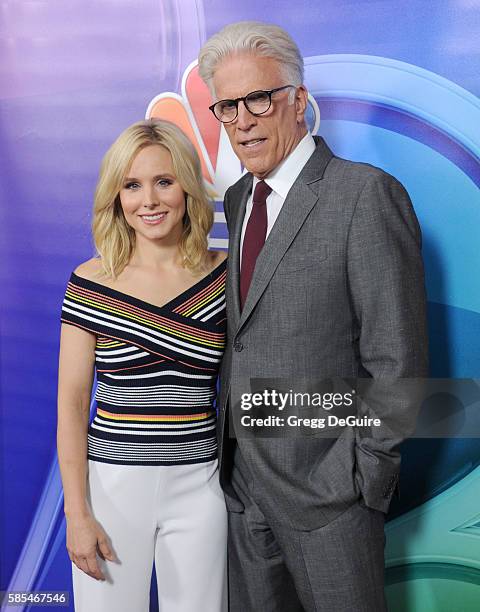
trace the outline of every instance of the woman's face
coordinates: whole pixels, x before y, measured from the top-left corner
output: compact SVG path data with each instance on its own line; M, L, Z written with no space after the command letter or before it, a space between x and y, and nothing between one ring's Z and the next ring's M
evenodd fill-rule
M134 158L125 178L119 195L122 208L126 221L136 231L137 239L141 236L148 240L160 241L170 244L175 244L179 242L183 229L183 219L186 211L185 194L174 173L171 154L168 150L160 145L151 145L142 149Z

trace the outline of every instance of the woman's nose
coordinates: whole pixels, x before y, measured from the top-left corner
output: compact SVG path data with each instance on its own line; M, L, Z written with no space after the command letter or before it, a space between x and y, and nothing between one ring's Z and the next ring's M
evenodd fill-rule
M155 190L154 187L150 186L151 187L146 187L144 190L144 201L143 205L148 208L153 208L158 205L158 195Z

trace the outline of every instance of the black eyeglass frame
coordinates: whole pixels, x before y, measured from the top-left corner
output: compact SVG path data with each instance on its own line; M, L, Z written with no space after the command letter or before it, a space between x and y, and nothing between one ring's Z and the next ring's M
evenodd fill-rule
M257 116L265 114L270 109L272 102L272 94L288 88L297 88L297 86L289 84L289 85L282 86L271 90L257 90L250 92L245 96L234 99L226 99L220 100L208 107L218 121L225 123L232 123L238 116L238 105L241 100L250 114ZM247 99L248 97L258 93L267 94L269 98L269 102L268 106L264 111L257 113L251 111L248 106ZM223 121L215 114L215 107L222 102L231 102L235 103L236 113L234 117L227 121Z

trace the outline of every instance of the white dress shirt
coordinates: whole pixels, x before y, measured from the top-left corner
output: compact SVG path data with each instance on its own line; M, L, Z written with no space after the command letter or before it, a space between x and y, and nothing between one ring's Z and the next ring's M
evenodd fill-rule
M303 139L299 142L296 148L279 165L265 180L267 184L272 190L266 201L267 213L267 229L266 238L267 238L280 212L287 195L301 171L313 153L316 147L315 142L311 134L307 132ZM253 206L253 195L256 185L261 179L254 177L253 179L252 192L248 199L242 228L240 250L240 256L242 259L244 237L247 225Z

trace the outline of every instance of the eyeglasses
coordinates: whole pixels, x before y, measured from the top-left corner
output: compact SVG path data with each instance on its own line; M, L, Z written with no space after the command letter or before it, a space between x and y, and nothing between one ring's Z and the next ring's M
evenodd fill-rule
M290 88L297 86L291 85L287 85L270 90L259 90L248 93L245 97L241 97L234 99L224 99L212 104L209 108L217 119L223 123L229 123L235 120L238 115L238 105L241 100L247 109L251 114L256 116L261 115L267 112L271 106L272 98L272 94Z

